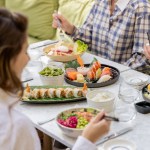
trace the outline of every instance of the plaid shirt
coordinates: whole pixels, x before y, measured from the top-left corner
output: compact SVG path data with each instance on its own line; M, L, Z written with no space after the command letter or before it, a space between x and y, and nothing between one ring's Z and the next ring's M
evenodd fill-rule
M120 63L125 64L132 68L136 68L145 65L146 63L150 64L150 61L145 58L144 54L140 51L143 50L144 44L148 43L147 32L150 32L150 3L145 0L118 0L115 5L115 9L112 15L110 15L110 0L96 0L96 1L87 18L82 27L75 30L72 36L75 39L80 39L84 41L89 44L89 49L95 54L107 59Z

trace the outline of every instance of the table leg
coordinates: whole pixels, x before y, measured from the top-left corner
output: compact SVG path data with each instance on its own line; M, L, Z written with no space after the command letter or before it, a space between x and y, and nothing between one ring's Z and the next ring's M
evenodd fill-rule
M43 133L43 146L42 150L52 150L52 144L53 146L52 142L52 138L49 136Z

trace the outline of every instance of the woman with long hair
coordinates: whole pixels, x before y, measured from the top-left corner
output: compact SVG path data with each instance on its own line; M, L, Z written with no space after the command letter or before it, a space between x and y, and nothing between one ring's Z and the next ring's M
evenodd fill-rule
M1 7L0 12L0 150L40 150L41 148L39 139L36 131L29 119L15 109L16 104L22 96L23 89L20 78L21 78L21 74L29 59L27 52L28 43L27 42L27 29L28 21L26 17L18 13L13 13ZM94 143L97 139L109 131L110 124L111 123L102 118L105 115L104 112L100 112L91 122L86 128L81 136L77 141L74 147L74 150L84 149L89 150L93 150L97 148Z

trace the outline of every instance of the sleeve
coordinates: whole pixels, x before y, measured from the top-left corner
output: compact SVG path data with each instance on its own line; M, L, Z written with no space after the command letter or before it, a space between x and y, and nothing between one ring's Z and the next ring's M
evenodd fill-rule
M124 64L126 65L134 69L135 69L142 66L149 65L150 65L150 60L148 60L142 52L144 47L144 44L148 43L148 39L147 32L150 32L150 7L142 7L140 8L142 13L137 13L137 17L138 16L135 23L134 35L134 39L133 50L132 57ZM143 11L145 12L142 12Z
M34 128L27 118L26 120L23 115L20 115L20 113L13 109L10 109L4 105L0 105L0 150L12 150L10 149L19 150L39 150L41 149L40 142L38 138L38 136Z
M95 13L96 7L96 1L92 8L88 16L87 17L87 18L82 26L83 27L77 28L75 29L73 34L70 36L74 39L80 39L86 43L90 45L91 44L92 36L93 25L93 21Z
M96 145L85 138L81 136L79 136L72 150L97 150Z
M22 150L41 150L41 147L39 138L35 129L29 119L27 118L23 115L17 111L16 111L18 114L17 119L15 121L15 127L13 129L13 133L11 134L15 134L15 136L12 140L12 142L15 148L13 149Z
M8 109L8 108L3 105L0 105L0 149L3 150L10 149L12 132L12 124Z

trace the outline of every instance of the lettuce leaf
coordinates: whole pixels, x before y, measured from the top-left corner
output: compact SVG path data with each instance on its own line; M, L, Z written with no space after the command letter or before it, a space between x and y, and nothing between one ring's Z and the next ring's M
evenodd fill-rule
M88 45L83 42L84 41L78 40L75 42L76 48L76 53L80 53L79 54L84 52L88 49Z

